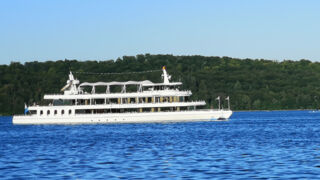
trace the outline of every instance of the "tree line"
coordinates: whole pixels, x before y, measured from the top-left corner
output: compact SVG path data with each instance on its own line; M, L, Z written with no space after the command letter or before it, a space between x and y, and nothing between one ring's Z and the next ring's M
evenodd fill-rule
M165 65L169 74L172 75L172 81L180 81L184 83L181 89L188 89L192 91L191 100L204 100L208 103L205 108L217 108L217 104L216 97L220 96L222 100L229 96L231 101L231 108L234 110L267 110L290 109L316 109L319 107L320 95L320 63L307 60L294 61L288 60L280 61L275 61L260 59L241 59L226 57L184 56L162 55L156 55L144 54L146 55L126 56L115 60L97 61L92 60L90 61L64 60L40 62L36 61L22 64L18 62L13 62L9 65L0 65L0 114L5 115L19 114L23 113L24 103L31 104L34 102L42 102L43 94L58 93L65 84L70 70L74 72L111 73L136 72L161 69ZM79 73L75 73L76 78L83 82L109 81L150 80L153 82L161 82L161 71L147 73L90 75ZM226 101L222 101L222 106L227 107Z

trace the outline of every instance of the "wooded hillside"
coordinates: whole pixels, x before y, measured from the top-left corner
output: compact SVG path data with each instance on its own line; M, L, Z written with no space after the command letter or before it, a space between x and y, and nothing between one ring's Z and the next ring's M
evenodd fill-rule
M166 66L168 72L172 77L172 81L183 81L182 89L189 89L193 92L192 99L204 100L208 103L206 108L213 107L217 107L216 97L220 95L223 99L230 95L232 110L264 110L287 109L314 109L319 107L320 95L320 63L306 60L294 61L283 61L279 62L266 60L239 59L227 57L183 56L161 55L147 55L127 56L117 60L99 61L87 61L65 60L41 62L28 62L24 64L13 62L9 65L0 65L0 114L6 115L23 113L24 103L30 104L41 101L45 93L59 93L60 89L64 86L68 77L69 70L76 72L93 72L97 73L124 72L134 72L152 70L160 70L162 66ZM161 82L161 71L149 73L114 75L91 75L76 73L73 75L81 82L142 80L148 79L154 82ZM226 107L226 101L223 106Z

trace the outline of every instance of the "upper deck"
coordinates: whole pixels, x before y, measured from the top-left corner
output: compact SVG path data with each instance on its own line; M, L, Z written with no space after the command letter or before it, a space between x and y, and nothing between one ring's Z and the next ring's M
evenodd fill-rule
M134 98L139 97L137 98L146 97L152 97L159 96L157 97L170 96L179 96L177 97L186 96L191 96L193 92L189 91L181 91L177 89L168 89L166 90L156 90L139 92L115 93L94 93L74 94L49 94L44 96L45 101L46 100L57 100L61 99L63 100L84 99L98 99L125 98Z
M182 85L182 82L171 82L169 81L171 77L166 71L164 66L162 70L163 83L154 83L148 80L140 81L132 81L120 82L116 81L108 82L93 82L95 83L85 82L80 84L79 80L75 79L72 73L69 74L69 79L66 84L61 90L65 94L48 94L44 96L44 100L63 100L86 99L99 99L122 98L129 98L152 97L174 96L178 97L185 96L190 96L192 95L191 91L179 91L178 86ZM137 92L127 92L127 86L137 86ZM122 92L111 92L111 86L119 86ZM105 88L105 93L96 93L96 87L101 87ZM91 92L84 91L85 86L91 88Z

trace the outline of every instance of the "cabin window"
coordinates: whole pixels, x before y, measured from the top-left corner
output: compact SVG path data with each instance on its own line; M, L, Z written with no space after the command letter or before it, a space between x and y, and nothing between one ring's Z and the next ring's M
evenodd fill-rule
M86 110L75 110L75 114L86 114Z
M53 100L53 106L58 106L63 105L64 101L61 99L57 99L59 100Z
M32 115L37 113L37 111L35 110L31 110L28 112Z
M71 114L71 112L73 111L69 110L69 114Z
M144 108L143 107L142 112L151 112L151 108Z
M136 98L130 98L130 103L136 103Z
M64 110L61 110L61 114L63 115L64 114Z
M47 115L50 115L50 110L47 110Z
M95 104L104 104L104 101L106 100L102 99L95 99Z
M164 112L170 112L172 109L168 107L164 107L160 109Z
M75 103L70 100L64 100L63 103L63 105L73 105L71 104Z
M54 115L58 114L57 113L57 110L54 110Z
M43 115L43 110L40 110L40 115Z

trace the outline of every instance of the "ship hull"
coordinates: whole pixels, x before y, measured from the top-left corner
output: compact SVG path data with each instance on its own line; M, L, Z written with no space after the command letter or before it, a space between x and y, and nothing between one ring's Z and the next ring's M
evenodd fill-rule
M28 116L30 115L22 116L13 116L13 124L50 124L98 124L121 123L163 123L178 122L201 121L226 120L229 119L232 114L232 110L198 110L196 111L167 112L156 112L134 113L120 113L98 114L82 114L59 116L40 116L36 115Z

